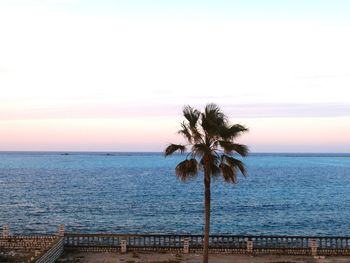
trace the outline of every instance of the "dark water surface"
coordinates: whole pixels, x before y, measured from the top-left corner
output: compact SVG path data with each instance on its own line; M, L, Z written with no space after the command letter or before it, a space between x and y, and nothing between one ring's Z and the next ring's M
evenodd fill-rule
M137 233L201 233L203 228L203 181L202 176L186 183L181 182L174 176L174 167L183 157L177 156L166 159L159 153L117 153L110 155L99 153L72 153L66 156L59 153L8 153L2 152L0 156L0 224L9 223L12 233L39 233L56 232L58 224L65 223L67 231L93 232ZM343 235L350 236L350 155L323 154L319 155L301 154L253 154L245 159L249 174L247 178L240 177L237 185L226 184L216 179L212 184L212 233L247 234L330 235Z

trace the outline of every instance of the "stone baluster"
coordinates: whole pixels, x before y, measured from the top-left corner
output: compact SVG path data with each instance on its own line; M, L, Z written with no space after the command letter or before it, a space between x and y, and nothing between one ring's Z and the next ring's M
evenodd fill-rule
M58 236L63 237L64 237L65 229L65 225L64 224L60 224L59 227Z
M311 252L312 256L317 256L317 243L316 239L310 239L309 247L311 248Z
M249 239L248 239L246 244L247 246L247 252L249 253L253 253L253 241Z
M35 249L34 252L35 257L36 257L41 253L39 249Z
M123 239L121 241L120 247L121 245L121 253L126 253L127 251L127 240Z
M188 254L189 253L189 249L190 239L188 238L184 238L183 252L184 254Z

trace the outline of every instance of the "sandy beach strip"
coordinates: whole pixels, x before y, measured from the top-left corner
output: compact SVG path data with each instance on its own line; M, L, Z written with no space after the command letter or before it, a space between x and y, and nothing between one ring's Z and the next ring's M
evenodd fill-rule
M129 253L125 254L107 253L75 252L65 252L58 262L64 262L68 263L72 262L89 263L200 263L203 255L196 254L182 255L184 254L177 255L173 254L143 253ZM350 262L350 257L337 257L315 258L311 256L293 256L269 255L259 256L237 255L210 255L209 262L214 263L229 263L233 262L238 263L341 263Z

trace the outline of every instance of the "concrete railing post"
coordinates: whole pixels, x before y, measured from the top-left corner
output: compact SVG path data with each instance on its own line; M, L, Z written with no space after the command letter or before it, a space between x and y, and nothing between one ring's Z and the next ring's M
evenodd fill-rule
M189 252L189 247L190 239L188 238L184 238L183 252L184 254L188 254Z
M34 251L34 255L35 257L39 255L40 254L40 250L39 249L35 249Z
M64 237L65 229L65 225L64 224L60 224L59 227L58 236L63 237Z
M317 256L317 243L316 239L310 239L309 244L310 249L311 247L311 252L312 256Z
M126 253L127 251L127 240L123 239L123 241L122 239L120 245L121 247L121 253Z
M9 237L9 225L8 224L4 224L3 226L2 237L3 238L5 239Z
M253 253L253 241L249 239L248 239L246 244L247 246L247 252L249 253Z

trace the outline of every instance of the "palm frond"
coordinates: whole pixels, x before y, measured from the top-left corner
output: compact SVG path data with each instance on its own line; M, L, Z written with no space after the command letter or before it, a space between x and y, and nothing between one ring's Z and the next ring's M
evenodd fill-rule
M220 175L220 173L221 171L219 166L214 162L210 163L210 173L212 176L216 176Z
M237 159L230 156L224 155L222 155L222 161L224 162L233 168L236 169L238 168L245 177L247 174L245 166L243 162Z
M194 144L192 147L192 152L193 152L195 156L204 157L202 156L207 156L211 155L211 148L205 143L197 143L199 144Z
M239 155L244 156L244 157L248 155L249 151L247 146L242 144L233 143L230 141L225 140L221 140L217 142L219 143L219 145L223 148L224 152L228 154L238 153Z
M226 125L227 121L227 117L221 111L219 107L215 104L207 104L204 112L201 116L202 123L201 124L204 131L210 136L215 136L220 135L220 130Z
M220 136L225 140L231 140L237 137L243 133L248 132L248 128L247 128L244 126L239 124L235 124L231 126L223 126L221 130L220 131Z
M180 153L184 153L186 150L186 146L179 144L169 144L166 148L164 152L164 154L166 157L173 154L174 152L179 151Z
M181 124L181 129L177 132L184 137L188 143L187 146L191 148L186 160L179 163L176 167L176 174L181 180L185 180L195 176L198 174L199 169L204 169L204 174L211 176L216 176L221 174L226 182L237 183L237 174L239 170L245 176L247 173L243 162L233 157L234 153L243 156L247 156L248 152L248 148L246 145L235 143L234 139L243 133L249 131L246 127L240 124L230 125L226 116L216 104L207 104L203 112L201 112L189 106L183 107L183 113L185 120ZM176 152L186 152L186 146L179 144L169 144L164 151L165 156L169 156Z
M183 110L183 114L184 116L187 120L188 121L191 128L196 126L198 120L200 116L200 112L197 110L188 105L186 105Z
M188 159L181 162L176 166L176 175L183 181L191 178L197 176L198 172L198 163L196 159L194 158L190 158L192 159Z
M181 124L181 128L178 132L178 134L182 135L187 141L188 143L192 143L194 139L189 128L185 123L186 122L182 122Z
M215 176L219 175L220 174L220 170L219 166L221 162L221 159L219 155L215 152L211 152L208 154L206 154L201 157L199 165L203 170L207 164L208 166L208 171L210 175Z
M234 169L230 166L222 162L219 167L221 171L221 173L225 182L232 183L236 184L237 183L237 179L236 170Z
M227 119L226 115L221 111L220 107L215 104L211 103L212 104L207 104L205 108L205 114L206 118L210 119L220 125L226 123Z
M203 142L203 139L204 135L202 135L198 128L197 127L197 126L193 127L190 127L191 132L194 144L195 143L199 143Z
M223 113L221 111L219 106L214 103L208 103L205 108L204 112L206 116L214 116L223 115Z

